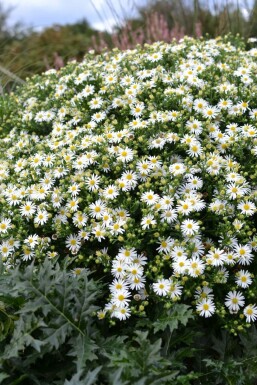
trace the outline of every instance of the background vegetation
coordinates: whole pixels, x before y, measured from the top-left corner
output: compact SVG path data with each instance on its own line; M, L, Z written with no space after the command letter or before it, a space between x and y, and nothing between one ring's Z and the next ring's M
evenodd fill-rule
M21 80L36 73L41 73L50 68L59 68L72 59L81 60L86 52L93 48L96 53L116 47L122 49L134 48L137 44L151 43L162 40L169 42L172 38L180 39L183 35L195 36L208 35L212 38L230 33L239 34L246 38L257 36L257 1L219 0L149 0L146 6L138 8L138 18L121 20L112 33L100 32L93 29L85 18L74 24L66 25L55 25L39 32L26 28L19 23L12 28L8 27L8 20L12 9L6 9L0 4L0 42L1 52L0 59L1 85L3 89L11 90L13 84L19 82L18 76ZM110 2L110 9L114 11ZM10 72L18 77L12 76Z

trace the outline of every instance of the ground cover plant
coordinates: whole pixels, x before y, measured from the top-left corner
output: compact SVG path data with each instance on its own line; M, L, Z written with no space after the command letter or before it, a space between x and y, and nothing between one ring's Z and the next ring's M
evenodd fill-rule
M210 380L215 384L248 384L256 381L256 332L254 324L257 318L256 256L257 246L256 223L256 202L257 110L256 97L257 51L251 38L249 50L240 39L228 37L210 40L186 38L168 44L160 42L121 52L117 49L95 56L91 50L81 63L72 62L60 70L49 70L41 76L34 76L13 94L1 100L0 189L1 280L0 295L1 330L0 380L4 384L156 384L200 384Z

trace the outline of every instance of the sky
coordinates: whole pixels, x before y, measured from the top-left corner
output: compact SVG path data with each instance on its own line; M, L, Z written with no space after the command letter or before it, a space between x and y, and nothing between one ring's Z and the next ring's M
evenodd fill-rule
M56 24L72 24L85 18L90 24L93 27L100 30L109 30L119 21L126 17L136 15L136 6L145 4L148 0L1 0L0 2L5 10L11 7L13 8L8 21L10 25L20 22L27 27L32 27L37 30L41 30L46 27Z

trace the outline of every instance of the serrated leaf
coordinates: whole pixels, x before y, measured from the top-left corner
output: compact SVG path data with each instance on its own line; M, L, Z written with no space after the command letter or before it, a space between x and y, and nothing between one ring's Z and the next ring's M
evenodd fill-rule
M166 314L163 315L153 323L154 331L155 334L159 331L163 331L167 328L169 329L170 333L171 333L178 328L180 322L185 327L189 320L190 319L194 318L192 308L191 310L189 306L182 304L175 304L172 308L168 310Z
M69 380L65 380L64 385L84 385L84 382L80 381L81 373L82 372L79 372L72 376L73 377Z
M92 314L97 308L94 304L100 293L99 287L93 279L89 278L89 272L85 270L80 277L73 277L68 271L62 270L58 265L52 266L51 262L47 260L36 270L33 265L28 266L24 271L12 270L8 279L9 295L13 297L24 298L17 313L18 319L14 321L14 328L11 340L6 346L4 351L1 355L1 360L16 360L16 367L22 368L22 372L27 367L36 367L39 360L44 363L44 356L49 364L47 368L48 375L60 375L64 380L67 375L73 375L77 365L77 373L81 370L82 376L87 363L96 359L97 344L88 336L91 332ZM75 358L75 363L71 362L68 356L71 352ZM69 359L69 365L63 367L62 362ZM98 372L90 372L92 379ZM60 364L54 365L56 358ZM53 362L48 361L52 354ZM43 370L39 366L38 371Z
M41 352L41 347L46 343L43 341L41 341L32 337L29 338L27 342L27 346L28 346L28 342L37 352Z
M67 337L71 332L72 328L73 327L66 322L63 322L63 320L59 320L59 322L57 322L58 326L58 328L54 327L47 327L44 329L44 333L46 337L44 340L44 343L48 343L50 345L55 349L58 349L65 341Z
M89 371L84 379L84 384L91 385L93 385L97 379L99 371L100 372L102 368L102 366L100 366L98 367L92 371Z
M72 346L72 348L69 353L68 355L71 356L75 357L74 363L76 364L77 370L78 372L86 368L86 365L87 361L92 361L96 359L97 359L97 357L94 352L97 350L97 346L92 339L91 339L87 336L78 336L72 341L70 341Z
M40 349L41 342L35 340L35 339L32 335L34 331L41 327L45 326L44 320L37 320L34 314L31 314L26 317L20 317L14 324L14 330L11 342L7 345L3 355L4 359L5 358L17 357L19 355L19 351L23 351L27 346L33 346L36 350Z
M110 371L109 374L108 379L109 377L109 382L116 385L129 385L129 382L127 381L122 380L121 377L123 369L122 367L121 367L114 371Z
M159 375L157 379L153 380L151 383L151 385L160 385L167 384L167 380L169 384L173 384L172 383L179 373L179 371L173 371L170 373L166 373L168 372L161 374L163 375Z
M87 375L82 380L81 377L82 372L80 371L75 374L71 379L72 380L65 380L64 385L93 385L97 379L98 375L98 374L102 368L102 366L100 366L98 367L92 371L88 371Z

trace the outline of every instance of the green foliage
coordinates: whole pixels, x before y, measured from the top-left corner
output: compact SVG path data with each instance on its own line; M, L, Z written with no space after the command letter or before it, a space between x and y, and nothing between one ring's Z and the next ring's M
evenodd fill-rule
M157 337L151 332L150 323L146 322L145 326L140 328L140 324L133 327L121 329L122 336L117 337L115 329L105 329L95 321L96 302L101 296L101 285L93 281L88 271L84 271L78 276L74 276L67 270L46 260L43 265L37 268L32 264L23 271L18 268L2 274L0 283L2 300L11 304L13 324L13 331L9 331L9 335L3 335L4 342L0 356L1 384L48 384L53 381L57 384L94 384L136 384L149 385L167 384L176 379L178 384L187 384L197 374L186 376L181 373L178 363L173 359L165 346L162 329ZM181 306L175 305L173 313L173 331L178 331L179 321L186 325L192 314Z
M146 320L145 326L139 324L129 328L121 328L122 336L117 337L115 329L111 330L98 323L95 318L96 303L101 297L101 285L90 278L89 271L83 270L80 275L75 276L66 269L61 269L58 264L53 265L50 261L46 260L40 267L36 267L32 264L23 271L18 267L14 271L2 272L0 283L0 295L3 302L9 303L12 310L10 317L13 321L12 330L8 329L2 336L2 349L0 356L1 384L47 384L53 381L57 384L94 384L99 380L104 384L136 384L149 385L168 384L175 379L182 384L191 383L184 381L185 375L180 373L180 366L171 355L164 343L164 334L161 327L158 336L151 332L150 322ZM180 321L185 327L191 316L191 312L181 305L175 305L173 311L161 317L162 323L167 319L167 325L171 325L171 313L172 315L172 331L178 331ZM190 374L187 380L194 377ZM190 350L185 356L190 356Z
M0 302L0 342L5 339L6 336L12 332L14 325L14 321L16 318L16 317L9 313L8 305L5 303L1 301ZM8 298L6 297L5 299L7 300Z
M189 380L196 375L185 375L175 360L171 358L173 353L165 348L164 339L165 334L160 331L157 336L148 332L151 321L146 319L145 327L134 325L136 329L124 327L120 328L121 336L117 336L116 329L104 328L95 319L96 304L101 295L102 286L91 279L88 271L83 271L80 275L75 277L66 270L46 260L43 265L37 268L33 265L28 266L23 272L18 268L0 275L1 298L3 302L12 304L13 314L11 316L14 320L12 333L1 335L4 342L0 356L1 384L49 384L52 380L56 384L123 384L137 384L148 385L168 384L172 381L177 381L177 384L190 384ZM182 321L185 326L190 318L190 312L176 305L173 312L174 323L173 332L178 330L178 322ZM189 350L185 356L191 355Z
M156 321L153 324L154 329L154 333L155 333L159 331L164 331L167 327L168 329L171 334L174 330L178 328L180 322L184 326L188 323L189 319L194 318L192 308L191 310L189 306L182 304L175 304L175 305Z
M111 362L109 366L111 370L116 369L110 377L111 380L119 381L122 384L131 383L139 385L147 385L154 384L152 385L168 384L177 377L178 371L174 370L170 370L172 366L172 362L162 356L161 352L162 346L162 340L159 339L152 343L151 342L148 337L148 332L136 331L133 340L128 340L126 344L126 349L123 349L119 352L116 351L108 355Z
M10 130L11 122L10 116L15 107L16 103L15 98L4 95L0 95L0 138L2 138L6 136ZM0 153L1 154L2 150L1 148Z
M2 276L1 297L4 301L10 299L10 295L14 300L15 306L17 297L21 301L17 315L18 319L14 321L13 330L10 340L1 354L2 367L9 372L12 379L19 371L21 376L26 374L31 365L36 365L37 369L31 369L27 375L27 378L50 379L53 374L57 377L64 378L76 369L78 373L83 371L87 362L95 359L94 351L97 347L91 338L94 320L92 316L97 309L94 304L100 293L99 283L95 283L89 276L88 271L83 271L79 277L73 275L65 270L61 270L58 264L53 266L48 260L38 269L31 265L24 272L17 268L9 274ZM45 363L37 366L38 361L45 358ZM5 294L8 288L8 296ZM45 373L47 367L48 374Z
M51 383L58 385L131 385L168 385L172 383L179 385L197 385L209 383L216 384L247 385L254 382L257 378L256 366L257 354L257 330L253 326L249 333L235 337L224 330L220 335L217 325L208 326L203 322L196 321L192 316L192 311L185 305L175 304L169 309L160 306L155 312L136 322L119 323L108 326L108 321L96 321L95 312L101 300L103 286L93 280L88 271L84 270L77 276L72 275L68 269L46 260L42 266L36 267L32 264L22 271L17 268L12 271L1 273L0 286L1 310L4 302L5 311L12 320L12 329L7 327L0 343L0 385L12 385L16 384L29 385L35 384L44 385Z
M15 40L10 43L3 44L2 64L12 72L23 79L37 73L41 73L50 68L59 68L72 59L81 60L90 47L91 43L91 37L95 32L84 19L82 21L72 25L55 26L47 28L41 32L31 32L19 39ZM5 88L10 89L14 80L6 74L2 74L2 83Z

